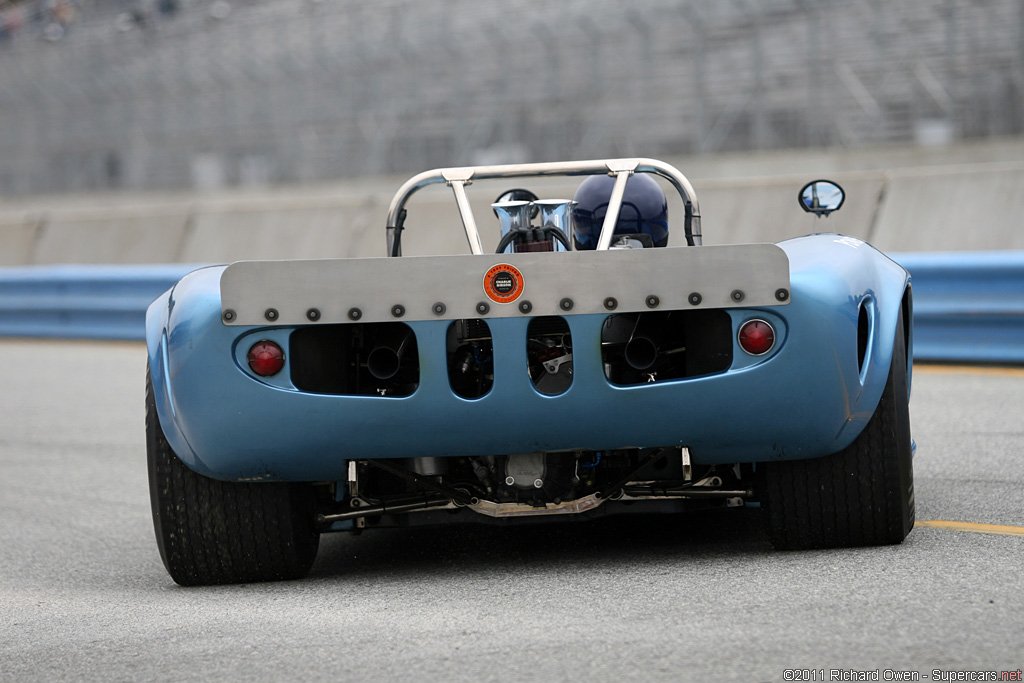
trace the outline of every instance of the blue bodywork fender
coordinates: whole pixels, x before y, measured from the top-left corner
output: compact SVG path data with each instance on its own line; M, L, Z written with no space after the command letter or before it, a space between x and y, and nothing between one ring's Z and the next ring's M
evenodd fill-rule
M909 336L909 276L905 270L863 241L828 233L780 242L790 262L791 295L785 305L728 309L734 332L749 318L765 318L776 328L777 342L765 356L747 356L734 341L733 366L718 374L632 386L614 386L603 375L600 345L604 314L565 315L573 338L574 377L569 390L555 397L538 393L524 370L527 317L490 320L495 360L493 389L486 396L468 401L450 389L446 361L447 321L408 321L418 341L420 386L407 398L310 394L296 389L286 377L272 383L258 378L244 365L245 352L254 341L272 338L286 349L293 326L227 326L221 322L220 279L224 266L193 271L151 305L147 315L147 343L158 416L170 446L187 465L203 475L226 480L330 481L343 479L348 459L501 454L582 449L688 446L694 462L708 464L811 458L835 452L851 444L872 416L886 383L899 315L904 314Z

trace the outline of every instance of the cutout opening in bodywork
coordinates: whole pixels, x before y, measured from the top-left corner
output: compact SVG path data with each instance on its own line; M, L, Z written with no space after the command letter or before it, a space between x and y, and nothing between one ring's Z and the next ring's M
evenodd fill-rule
M419 361L416 336L407 324L396 322L324 325L300 328L292 333L289 340L292 382L298 389L312 393L342 395L366 395L399 397L411 395L419 385Z
M483 319L459 319L448 326L447 338L448 376L452 391L462 398L471 399L479 398L487 394L493 385L494 377L492 336L489 325Z
M862 301L858 316L857 339L858 367L858 372L863 372L871 331L869 318L867 308Z
M733 339L731 316L724 310L697 310L618 314L607 317L602 328L601 345L605 376L612 384L631 385L703 376L727 370L733 362Z
M558 395L568 390L571 385L573 376L572 343L569 325L564 318L557 316L548 316L531 319L527 333L527 353L530 377L537 391L546 395Z

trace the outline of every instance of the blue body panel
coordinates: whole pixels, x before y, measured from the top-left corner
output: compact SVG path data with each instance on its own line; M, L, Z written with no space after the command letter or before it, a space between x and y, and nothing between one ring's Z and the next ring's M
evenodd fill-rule
M612 386L603 375L600 344L603 315L566 315L573 339L574 376L570 390L556 397L538 393L525 370L528 317L489 319L495 358L493 389L484 397L468 401L451 392L446 361L446 321L409 321L419 345L420 387L408 398L316 395L297 391L284 373L271 384L252 376L243 360L250 343L272 338L285 346L293 327L229 327L222 324L219 281L223 266L192 272L150 306L147 317L147 340L158 414L171 447L188 466L205 475L226 480L330 481L343 479L348 459L501 454L577 449L598 450L635 447L689 446L694 462L708 464L807 458L833 453L852 443L873 413L886 383L896 325L909 277L904 269L864 242L835 235L814 235L780 243L791 261L791 301L785 306L728 309L735 330L750 317L766 318L775 326L779 341L765 357L748 356L736 346L732 368L721 374L631 386ZM869 316L870 332L863 368L858 365L858 318L862 304Z

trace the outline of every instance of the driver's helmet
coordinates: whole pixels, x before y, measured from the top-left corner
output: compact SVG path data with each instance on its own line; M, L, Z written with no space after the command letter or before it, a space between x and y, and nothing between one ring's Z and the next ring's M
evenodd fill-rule
M664 247L668 241L668 209L666 195L657 182L649 174L633 174L627 180L620 212L614 231L613 244L617 237L632 235L647 246ZM574 196L575 205L573 211L574 241L576 250L591 250L596 248L616 177L608 175L595 175L587 178L580 184Z

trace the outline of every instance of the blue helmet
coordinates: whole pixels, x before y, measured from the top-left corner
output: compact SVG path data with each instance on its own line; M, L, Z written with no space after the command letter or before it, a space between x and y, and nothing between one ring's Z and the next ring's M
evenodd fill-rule
M615 236L638 235L642 241L650 240L651 246L664 247L668 241L668 209L666 195L657 182L648 174L633 174L628 178L619 215L614 232ZM587 178L580 184L574 196L575 206L573 210L574 238L577 250L591 250L596 249L615 179L612 175L595 175Z

